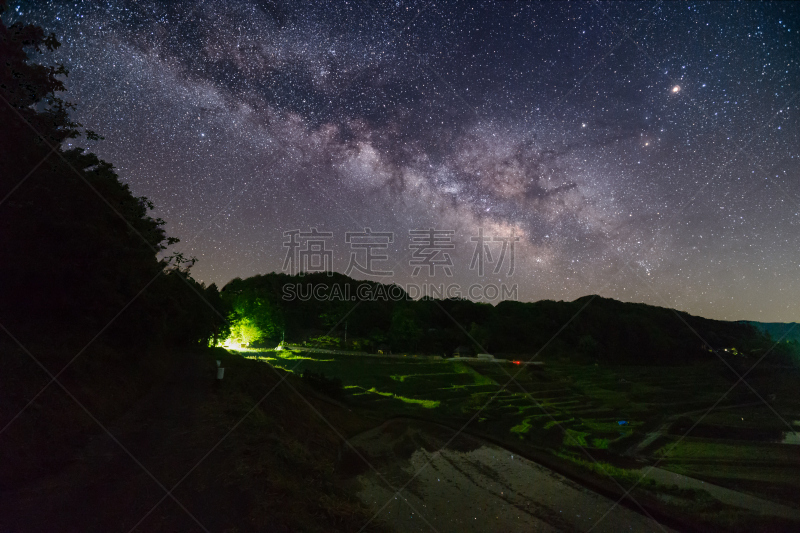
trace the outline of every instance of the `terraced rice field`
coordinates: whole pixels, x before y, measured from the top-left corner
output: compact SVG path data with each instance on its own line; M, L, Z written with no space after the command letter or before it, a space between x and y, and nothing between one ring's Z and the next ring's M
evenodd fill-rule
M395 416L408 416L439 422L514 445L544 450L604 475L608 473L627 488L640 480L639 467L621 461L626 454L668 470L745 493L798 507L795 495L800 486L800 447L759 440L749 435L784 435L786 420L800 420L800 408L789 380L778 392L783 401L766 406L745 384L732 388L736 377L720 363L678 367L610 366L578 364L567 360L551 360L536 366L409 356L365 356L322 353L251 351L242 355L264 360L277 367L297 373L308 370L343 380L343 400L351 407L383 419ZM597 461L608 466L598 469ZM707 438L717 434L726 438Z
M581 445L590 448L621 450L667 421L684 413L703 410L714 404L730 388L731 380L725 369L710 364L691 367L614 367L572 364L567 361L549 361L543 366L519 366L507 363L494 363L410 356L394 357L343 355L264 351L245 353L249 357L260 357L277 367L299 373L309 370L342 379L348 397L360 407L404 414L418 414L435 419L444 417L450 422L466 422L474 417L473 424L488 425L492 434L506 433L521 439L541 438L549 433L560 433L559 443L568 432L579 439ZM757 398L741 385L720 401L714 413L723 413L726 406L756 402Z

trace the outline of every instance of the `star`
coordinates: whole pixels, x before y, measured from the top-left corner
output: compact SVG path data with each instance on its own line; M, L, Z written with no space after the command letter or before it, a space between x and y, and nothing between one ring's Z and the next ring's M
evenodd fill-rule
M85 146L115 167L134 193L151 199L169 234L181 239L173 251L202 258L191 272L200 280L222 286L231 279L282 270L284 231L332 231L333 268L343 272L351 255L343 234L368 227L394 233L398 253L389 259L403 264L409 229L453 229L464 244L483 227L486 236L522 235L514 251L520 300L573 299L588 294L659 304L658 291L682 310L712 318L800 321L800 282L794 272L800 262L800 248L786 243L799 229L788 198L800 197L797 137L800 103L793 100L800 47L786 30L760 34L757 40L740 38L770 19L786 21L787 4L714 4L702 15L669 1L653 12L654 25L639 27L641 48L615 52L592 3L476 3L468 9L430 7L416 19L410 2L376 8L368 3L322 2L207 1L200 9L193 0L154 1L131 13L131 0L107 0L101 8L90 2L23 2L27 7L3 15L56 33L64 45L45 59L71 70L65 100L77 104L72 117L106 139ZM470 270L471 246L453 250L456 282L465 287L479 282ZM638 274L654 284L632 288L612 267L639 257ZM639 12L633 1L617 5L625 18ZM674 222L664 229L662 212L675 213ZM400 267L391 282L411 282ZM580 39L562 27L569 20ZM696 83L685 98L682 84ZM703 185L701 201L690 201ZM648 61L657 55L662 68ZM716 237L700 239L700 230Z

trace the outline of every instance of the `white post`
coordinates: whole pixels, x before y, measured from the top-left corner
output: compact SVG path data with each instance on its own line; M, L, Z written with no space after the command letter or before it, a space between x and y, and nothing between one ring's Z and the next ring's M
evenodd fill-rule
M222 380L224 376L224 372L225 368L223 367L219 367L217 370L217 380Z

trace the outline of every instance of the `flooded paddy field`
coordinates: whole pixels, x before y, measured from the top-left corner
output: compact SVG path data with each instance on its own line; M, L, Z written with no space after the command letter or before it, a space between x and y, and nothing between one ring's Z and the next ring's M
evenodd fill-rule
M599 532L640 531L673 531L667 527L644 515L615 504L614 500L597 494L545 467L493 444L465 435L459 435L414 421L397 420L354 438L351 442L374 466L358 476L359 498L375 511L377 518L404 532L422 531L459 532L502 531L509 532L559 532L592 530Z

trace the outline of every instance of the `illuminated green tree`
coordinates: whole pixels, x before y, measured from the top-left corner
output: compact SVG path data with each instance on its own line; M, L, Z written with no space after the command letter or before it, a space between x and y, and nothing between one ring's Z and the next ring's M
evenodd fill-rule
M248 346L252 343L261 340L264 336L264 332L256 325L255 321L247 317L241 317L233 321L231 325L230 339L243 346Z
M280 307L273 300L273 296L270 291L256 286L246 285L239 279L234 279L226 286L222 293L222 299L233 309L229 319L231 323L231 339L244 345L268 339L280 339L283 328L283 316ZM238 339L250 339L245 342Z

